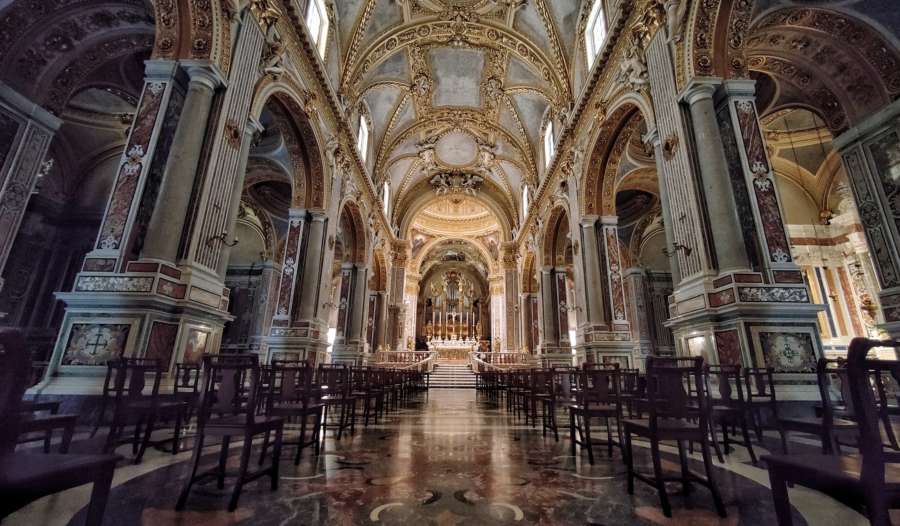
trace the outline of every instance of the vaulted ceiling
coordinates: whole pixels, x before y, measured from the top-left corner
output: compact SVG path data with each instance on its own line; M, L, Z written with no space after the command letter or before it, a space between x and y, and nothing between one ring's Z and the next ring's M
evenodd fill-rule
M578 21L583 17L581 0L343 0L334 2L342 74L340 90L349 105L368 117L372 129L375 184L389 180L394 203L401 203L407 193L422 191L422 182L441 172L478 174L488 185L506 196L504 206L512 208L519 204L523 183L536 186L539 175L541 135L549 113L555 116L573 100L571 68L576 53Z

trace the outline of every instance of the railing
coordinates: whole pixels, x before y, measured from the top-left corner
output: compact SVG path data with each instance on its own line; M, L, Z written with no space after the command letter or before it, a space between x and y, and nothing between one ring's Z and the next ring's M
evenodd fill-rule
M375 356L373 365L383 367L408 370L414 369L425 373L429 373L433 371L435 361L438 355L437 351L380 351L375 353Z
M514 369L521 369L534 367L534 360L533 356L527 353L519 352L471 352L469 355L469 363L471 364L473 372L498 371L504 371Z

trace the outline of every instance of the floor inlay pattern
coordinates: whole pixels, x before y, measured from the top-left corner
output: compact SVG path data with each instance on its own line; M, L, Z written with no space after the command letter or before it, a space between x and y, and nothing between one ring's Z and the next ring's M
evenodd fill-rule
M764 480L764 471L743 462L742 450L731 454L730 465L715 470L729 517L719 520L707 489L696 485L684 496L680 483L669 487L675 517L667 520L662 514L655 490L638 481L634 497L627 495L624 464L617 450L611 460L601 451L594 466L589 466L586 455L570 457L567 428L561 427L560 443L527 426L472 390L433 390L428 396L389 416L386 421L338 442L329 435L322 455L317 459L307 449L299 466L293 464L294 448L286 447L282 457L280 489L271 493L267 479L246 485L236 513L225 511L231 486L219 491L214 482L195 487L185 511L174 512L174 502L187 474L189 453L173 457L157 453L144 463L145 471L120 484L118 478L107 509L106 524L184 525L252 524L257 525L340 525L363 524L445 525L546 524L617 525L623 524L746 525L775 524L769 488L734 471L755 472L757 480ZM82 524L84 510L69 516L54 514L54 509L66 511L82 496L64 494L38 502L12 518L9 524ZM636 465L647 472L650 464L646 447L636 447ZM667 452L664 468L677 471L677 455ZM813 497L823 502L815 505L840 509L838 504L824 497ZM814 524L795 510L795 525ZM210 447L207 462L213 463L217 449ZM236 466L238 448L229 461Z

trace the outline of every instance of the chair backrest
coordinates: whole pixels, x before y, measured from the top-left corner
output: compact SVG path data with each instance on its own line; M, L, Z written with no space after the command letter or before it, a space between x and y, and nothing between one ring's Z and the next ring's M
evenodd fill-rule
M850 380L846 361L842 359L830 359L822 357L818 360L816 370L818 386L822 403L822 418L826 424L833 421L835 405L845 405L848 413L853 414L852 400L849 391Z
M714 403L731 406L741 406L745 403L744 388L742 384L741 365L708 365L705 372L706 390L710 398L714 399Z
M318 369L317 382L319 386L327 387L329 394L345 393L350 389L350 370L345 364L320 364ZM393 378L389 375L387 370L385 370L386 376L386 380L393 381Z
M299 402L308 403L314 391L313 384L315 373L315 368L311 366L305 361L288 361L274 360L269 369L270 381L270 387L266 405L267 410L280 405L295 404Z
M25 348L24 341L19 331L12 329L0 329L0 454L10 452L15 449L20 427L22 398L29 378L30 364L30 357Z
M533 393L540 394L550 394L554 392L554 371L551 369L536 369L531 372L531 389Z
M872 347L900 347L900 342L892 341L877 341L860 338L853 338L848 349L847 372L850 395L852 399L859 428L859 448L862 455L862 466L861 479L866 492L882 492L885 484L885 464L890 463L900 463L900 453L885 451L879 423L877 402L871 386L870 375L873 370L879 373L888 372L895 377L900 376L900 363L896 360L867 360L866 355Z
M173 394L194 394L198 393L200 380L201 370L200 364L194 363L176 363L175 379L173 386Z
M586 405L591 403L606 404L620 406L621 380L618 364L594 364L595 366L579 372L577 376L577 398L581 404Z
M770 367L765 368L747 368L743 370L747 399L748 401L752 402L769 401L774 408L777 401L774 386L774 369Z
M697 419L701 428L705 428L707 416L708 399L703 380L703 357L667 358L650 357L647 364L647 374L646 395L651 428L655 427L658 418Z
M253 422L256 405L257 388L260 380L260 373L257 354L231 354L227 355L203 355L203 375L201 383L198 425L201 428L214 413L227 416L245 415L248 423Z
M108 397L114 397L116 404L146 398L156 400L159 393L159 387L164 370L159 361L155 359L137 358L118 358L107 363L107 373L104 385L103 396ZM148 376L150 388L148 392Z

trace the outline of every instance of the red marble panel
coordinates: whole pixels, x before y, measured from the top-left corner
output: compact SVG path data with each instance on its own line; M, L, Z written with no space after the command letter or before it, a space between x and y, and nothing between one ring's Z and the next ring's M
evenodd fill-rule
M742 364L741 355L740 337L736 329L724 331L715 331L715 341L717 354L720 365L738 365Z
M181 271L176 268L165 265L161 265L159 272L165 275L176 279L180 279L182 274Z
M163 368L168 368L175 348L176 341L179 325L156 321L152 324L148 340L146 358L151 359L157 359Z
M184 284L177 283L166 279L160 278L157 285L157 292L160 294L177 299L181 299L185 298L187 286Z
M786 283L797 284L804 283L803 276L800 271L773 271L773 277L776 283Z
M340 294L338 312L337 333L342 335L346 333L349 316L348 317L351 300L350 296L352 280L352 269L343 269L341 272L341 277Z
M294 218L290 222L287 237L285 244L285 250L281 276L278 292L278 299L275 313L277 317L289 317L293 294L296 284L296 276L299 274L300 242L302 236L303 222L299 219Z
M147 262L129 262L126 268L128 272L150 272L154 273L158 271L159 267L159 263Z
M605 237L607 249L607 267L610 285L610 291L612 310L611 314L613 322L627 322L627 318L624 300L625 295L622 274L617 231L617 227L607 227L605 230Z
M115 269L116 259L110 258L85 258L83 265L82 270L86 272L113 272Z
M119 249L135 197L139 180L145 166L145 157L149 149L154 128L160 116L161 104L167 83L154 82L145 84L140 104L117 176L112 195L96 244L96 249Z
M753 176L753 189L762 224L762 228L768 247L768 258L770 262L783 263L792 261L790 247L784 227L774 182L771 177L771 169L767 156L764 139L761 133L755 107L751 101L742 100L734 102L749 169Z

